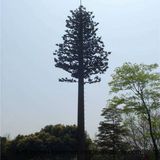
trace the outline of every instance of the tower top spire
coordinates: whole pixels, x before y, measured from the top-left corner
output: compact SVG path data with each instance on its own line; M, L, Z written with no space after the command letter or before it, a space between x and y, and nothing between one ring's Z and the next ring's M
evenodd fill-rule
M82 4L82 0L80 0L80 7Z

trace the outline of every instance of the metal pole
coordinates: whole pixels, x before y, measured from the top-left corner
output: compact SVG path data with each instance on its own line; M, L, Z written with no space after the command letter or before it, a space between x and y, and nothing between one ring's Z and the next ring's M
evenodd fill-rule
M82 0L80 0L80 7L82 4Z

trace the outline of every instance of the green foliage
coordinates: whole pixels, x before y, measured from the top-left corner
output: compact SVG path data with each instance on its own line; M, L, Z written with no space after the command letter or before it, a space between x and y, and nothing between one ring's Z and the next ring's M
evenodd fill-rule
M115 107L111 101L110 101L108 105L108 107L104 108L102 112L102 116L104 116L104 121L100 122L99 130L99 134L97 136L98 138L97 143L100 150L113 153L115 154L122 151L127 151L129 146L125 141L124 138L125 135L127 135L127 129L121 124L122 120L121 115L121 110Z
M115 106L123 108L123 112L127 114L133 113L140 119L141 119L145 120L148 126L144 129L147 130L149 134L146 134L144 131L142 135L144 140L145 138L146 140L146 136L150 135L150 138L152 142L152 146L154 149L155 155L155 159L158 160L158 149L157 136L156 129L157 125L154 125L154 123L152 115L157 111L160 109L160 74L155 71L158 69L158 64L144 65L146 64L136 64L126 63L121 67L117 68L112 76L112 81L108 84L111 88L111 93L114 93L114 98L113 96L112 100Z
M125 63L122 67L117 68L112 76L112 81L108 84L111 88L111 93L113 93L116 95L112 98L112 102L113 102L115 106L120 106L124 109L123 111L127 113L132 112L136 112L134 113L142 115L144 116L150 113L150 114L156 110L160 108L160 74L156 72L154 72L158 67L158 65L156 64L147 65L143 64L138 65L138 64Z
M138 113L139 114L146 114L146 109L152 110L158 109L160 106L160 74L153 72L154 70L158 68L158 64L146 65L142 64L138 65L138 64L125 63L122 67L120 67L115 70L115 74L112 75L112 80L109 84L111 88L111 92L113 93L117 93L116 98L115 100L114 100L117 105L122 105L126 111L134 111ZM119 101L119 103L118 103L115 101Z
M154 70L158 68L158 64L154 64L148 65L142 64L138 65L138 64L125 63L122 67L116 68L115 72L116 73L112 75L112 80L109 84L111 87L111 91L114 92L115 92L134 89L135 90L139 91L140 89L154 87L155 90L159 90L160 89L159 84L160 86L160 75L157 73L153 73L153 69Z
M19 135L14 139L6 142L5 138L2 143L3 147L3 151L5 148L5 152L8 153L55 153L64 152L62 153L69 152L77 152L77 127L74 125L68 125L66 126L60 124L53 126L54 125L49 125L45 127L39 132L33 133L35 134L25 135ZM92 143L92 142L88 136L86 134L86 149L89 149L89 147Z

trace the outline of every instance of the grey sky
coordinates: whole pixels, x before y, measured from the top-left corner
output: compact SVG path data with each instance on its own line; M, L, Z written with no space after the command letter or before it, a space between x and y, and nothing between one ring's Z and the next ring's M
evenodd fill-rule
M65 21L71 10L76 9L79 5L79 0L1 0L2 13L2 21L1 25L2 29L1 50L1 72L1 106L2 119L1 128L1 135L9 134L13 137L19 134L28 134L39 130L46 125L59 123L68 124L75 124L77 120L77 84L58 83L58 78L68 74L63 71L54 67L53 57L52 53L56 48L55 44L62 42L61 38L64 33L65 27ZM102 118L100 116L102 108L105 106L109 90L107 84L111 78L110 76L115 68L122 65L124 62L143 63L149 64L154 63L160 63L160 0L83 0L83 4L89 11L93 11L95 15L95 21L99 22L99 28L98 35L101 36L106 46L106 51L112 51L112 54L109 58L109 69L102 77L102 82L98 84L86 85L85 90L85 115L86 129L91 136L94 137L99 123Z

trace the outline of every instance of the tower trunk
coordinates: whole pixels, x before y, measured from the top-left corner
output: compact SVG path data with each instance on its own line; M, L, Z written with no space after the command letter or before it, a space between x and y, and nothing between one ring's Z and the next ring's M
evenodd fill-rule
M78 160L85 160L85 131L84 127L85 129L84 124L84 82L83 77L80 77L78 83Z
M78 123L77 121L78 125L78 160L85 160L85 134L84 117L84 74L83 57L83 30L82 15L81 6L80 9L80 18L79 35L79 55L78 59L79 63L78 80Z

